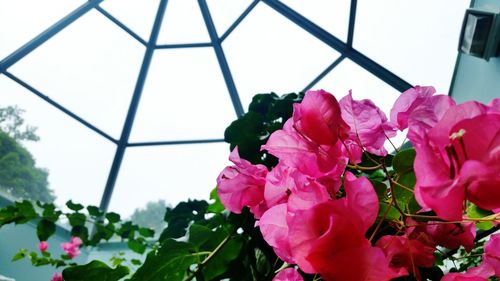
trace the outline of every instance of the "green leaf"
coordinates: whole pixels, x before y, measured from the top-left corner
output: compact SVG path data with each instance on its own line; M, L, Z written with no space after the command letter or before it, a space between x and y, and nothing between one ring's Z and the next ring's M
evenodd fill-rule
M111 223L116 223L120 221L120 215L116 213L112 212L107 212L105 216L107 220Z
M261 249L257 248L254 249L255 255L256 269L262 276L266 276L270 274L273 268L272 267L273 265L269 259Z
M142 265L142 261L138 259L131 259L131 263L134 265L138 266Z
M138 238L136 239L130 239L127 243L128 247L133 251L137 253L142 254L145 252L147 245L146 241L142 238Z
M214 213L221 213L225 208L221 202L217 194L217 187L210 192L210 200L212 200L214 202L210 204L207 209L207 212Z
M370 180L370 181L374 188L376 192L377 196L379 200L385 200L387 199L388 187L386 184L381 182L377 180Z
M264 141L269 135L265 128L264 124L265 120L263 116L260 114L250 111L238 119L232 122L230 126L224 132L225 141L231 143L231 151L237 145L239 154L242 158L246 159L255 164L260 163L262 154L260 148Z
M20 249L12 258L13 263L15 261L19 261L17 260L23 259L28 256L28 250L26 249Z
M93 281L97 280L102 281L117 281L129 274L129 269L124 266L119 266L115 268L112 268L100 261L95 261L95 260L85 265L80 265L67 268L63 270L63 279L66 281Z
M66 206L71 210L75 211L79 211L83 209L85 207L81 204L75 203L72 202L72 200L68 200L70 201L67 201Z
M38 224L37 227L37 235L39 240L42 241L47 241L49 237L53 235L56 231L56 227L55 223L49 220L45 219L41 219Z
M154 230L149 228L145 228L141 227L138 231L141 236L146 237L154 237L155 232Z
M83 242L87 242L88 241L89 233L88 228L84 226L74 226L71 231L71 235L74 236L81 238Z
M99 208L95 206L89 205L88 207L87 205L87 210L90 216L97 217L101 217L104 213Z
M35 210L31 202L26 200L25 200L21 202L16 202L12 205L10 205L4 208L0 209L0 226L14 222L16 224L23 224L28 222L39 217Z
M475 205L471 203L470 202L470 206L467 209L467 216L471 218L483 218L493 214L495 214L491 211L482 209ZM484 230L489 230L495 226L492 222L487 221L485 222L480 222L476 223L476 227L479 229Z
M243 240L241 236L237 236L226 243L223 248L212 257L206 264L202 271L205 278L205 280L211 280L227 271L228 268L231 261L235 260L239 255L241 251L243 244Z
M47 204L40 204L43 209L42 217L50 221L55 222L57 221L62 213L60 210L56 211L56 208L54 204L50 203L45 203Z
M189 228L188 235L188 241L197 247L199 247L209 240L213 239L214 233L210 228L200 225L196 224L192 224Z
M392 205L389 211L387 211L387 214L385 218L387 220L398 220L401 216L401 215L397 209L393 206ZM386 211L389 207L389 203L388 203L384 201L380 201L379 206L379 212L377 218L379 220L381 219Z
M414 197L414 193L411 191L407 189L395 184L394 187L394 196L396 199L401 208L406 209L408 209L408 207L411 201ZM413 171L410 171L404 174L401 174L398 180L398 183L411 189L413 189L414 185L415 185L416 179L415 175Z
M96 224L97 233L101 238L107 240L111 239L115 232L115 228L113 224L101 225L103 224Z
M86 217L84 214L80 213L73 213L68 215L67 216L67 217L71 226L75 227L76 226L84 226L86 222Z
M191 253L195 252L195 247L190 243L176 241L172 239L166 239L157 251L151 251L143 264L135 273L131 278L130 281L179 281L183 280L189 267L197 261L197 257Z
M135 235L135 231L138 230L138 226L134 224L130 221L123 223L122 224L118 230L116 231L119 236L124 239L130 238L133 238Z
M187 202L181 202L173 208L167 208L164 219L167 223L167 226L162 233L160 237L160 241L170 238L178 238L184 236L186 233L187 229L186 229L191 222L195 222L201 220L205 221L205 214L208 207L208 203L206 201L190 200Z
M409 149L402 150L396 154L392 162L394 170L400 175L413 171L413 165L415 157L416 154L415 149L411 148Z

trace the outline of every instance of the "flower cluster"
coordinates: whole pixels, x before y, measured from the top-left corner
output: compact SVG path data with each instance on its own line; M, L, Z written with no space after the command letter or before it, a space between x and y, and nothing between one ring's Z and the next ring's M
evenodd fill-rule
M247 206L255 217L264 239L274 250L277 256L289 264L296 264L302 272L320 274L324 280L388 280L402 276L411 275L420 280L419 267L430 267L434 265L434 253L439 245L453 250L463 245L469 252L473 247L476 233L475 222L464 217L466 207L472 203L482 209L496 213L500 212L500 98L487 105L471 102L458 105L447 95L435 95L434 87L416 87L400 95L390 113L390 120L371 100L354 100L351 93L339 100L324 90L306 92L302 102L294 104L292 117L286 121L282 129L272 133L262 149L279 158L278 164L269 171L265 165L254 165L239 156L237 147L231 152L230 160L236 165L225 168L217 179L219 198L227 209L238 214ZM386 216L379 217L379 198L370 180L362 174L363 167L358 166L362 161L363 155L385 157L388 153L384 146L387 139L395 136L398 131L407 130L407 136L416 150L414 166L416 181L414 188L415 198L421 207L420 214L408 214L399 208L401 220L393 223L393 236L376 233ZM463 274L449 273L442 280L486 280L491 276L500 276L500 235L492 236L486 247L482 265ZM303 280L294 268L287 268L276 275L275 280ZM386 182L392 182L384 163L373 160L375 167L385 172ZM497 221L498 215L490 220ZM477 279L463 279L472 276ZM397 204L394 199L389 204Z
M82 240L78 237L72 237L69 243L61 243L61 247L66 254L72 259L76 257L80 254L80 247L82 243Z

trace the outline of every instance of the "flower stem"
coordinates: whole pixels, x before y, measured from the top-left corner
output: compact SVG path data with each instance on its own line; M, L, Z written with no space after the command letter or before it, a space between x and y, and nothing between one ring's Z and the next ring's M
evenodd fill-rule
M219 244L198 266L196 270L191 273L184 281L189 281L196 277L197 275L201 273L201 271L206 264L221 250L230 239L233 235L227 235Z

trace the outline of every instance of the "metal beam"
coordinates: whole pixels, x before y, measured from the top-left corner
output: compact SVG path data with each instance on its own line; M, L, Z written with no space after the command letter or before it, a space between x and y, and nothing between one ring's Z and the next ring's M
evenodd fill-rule
M234 81L228 64L218 36L211 16L207 5L206 0L198 0L199 5L206 25L208 31L211 39L212 44L216 54L223 76L232 101L235 112L238 117L242 116L244 112L237 90Z
M341 55L331 64L323 71L311 82L301 91L304 92L310 89L323 78L340 63L345 57L342 55Z
M192 144L199 144L214 143L218 143L225 142L225 140L223 139L201 139L199 140L187 140L167 141L147 142L130 143L129 142L128 147L152 146L175 145Z
M98 4L104 0L90 0L85 3L65 17L54 24L27 43L12 53L1 61L0 62L0 73L5 71L14 64L30 53L42 44L51 38L90 10L98 5Z
M287 6L277 0L261 0L279 13L287 18L312 35L332 48L336 50L362 67L380 79L399 91L402 92L412 87L412 85L356 50L349 46L345 43L309 20Z
M213 46L211 42L209 43L189 43L173 44L169 44L157 45L156 48L159 49L171 49L190 48L208 47L212 47Z
M156 45L167 4L167 0L160 0L159 7L155 19L144 57L129 108L120 138L112 165L106 184L102 199L101 198L100 209L107 212L118 174L128 142L136 114L147 76L149 68Z
M86 127L97 133L115 144L119 142L112 137L85 120L63 106L56 102L46 95L45 95L27 83L9 72L5 71L4 75L8 77L12 80L17 83L48 103L61 111L77 121Z
M143 39L137 34L124 24L100 6L97 6L96 9L98 11L107 18L114 23L124 31L126 32L132 37L145 46L147 45L147 42Z
M259 2L261 0L254 0L245 10L226 31L220 38L220 41L223 42L231 33L255 7Z
M348 30L347 44L350 48L351 47L353 46L353 42L355 23L356 14L357 4L357 0L351 0L350 9L349 23Z

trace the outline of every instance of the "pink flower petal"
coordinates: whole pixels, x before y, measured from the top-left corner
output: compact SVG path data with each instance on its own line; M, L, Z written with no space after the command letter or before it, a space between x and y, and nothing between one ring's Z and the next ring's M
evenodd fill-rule
M274 248L277 255L283 260L289 263L293 263L293 259L291 256L290 247L288 241L288 235L287 212L287 204L279 204L272 207L265 212L259 220L258 225L265 241L272 247Z
M413 110L436 92L433 86L425 87L416 86L413 88L411 88L401 94L396 101L393 106L390 113L390 117L391 121L397 125L400 130L403 130L408 127L408 120L409 116Z
M268 172L266 167L262 165L253 165L245 159L241 159L238 154L237 148L235 148L231 154L230 160L237 165L227 167L222 171L217 180L218 187L217 189L217 193L223 205L232 212L236 213L240 213L245 206L249 207L258 218L266 208L264 198L264 186L266 181L265 178Z
M333 95L323 90L316 91L307 91L301 103L294 104L293 121L297 130L317 144L324 145L332 145L336 143L339 135L342 131L347 129L347 125L342 121L339 104Z
M45 252L47 250L49 246L47 242L45 241L41 241L38 245L38 247L41 252Z
M387 155L387 152L384 147L384 143L388 137L394 137L396 134L396 129L388 122L385 114L370 100L366 99L357 101L358 100L353 100L351 91L350 93L339 101L342 111L342 119L349 125L350 129L348 134L348 138L356 143L362 148L373 154L383 156Z
M362 221L363 228L365 232L373 225L377 216L379 208L379 204L377 195L370 181L365 177L356 178L352 173L346 171L344 181L344 188L346 195L347 206L350 207L353 212L356 212Z
M271 281L301 281L305 280L303 278L297 270L293 268L287 268L282 270L273 278L273 280Z

